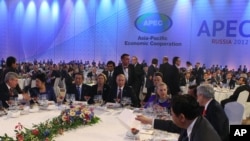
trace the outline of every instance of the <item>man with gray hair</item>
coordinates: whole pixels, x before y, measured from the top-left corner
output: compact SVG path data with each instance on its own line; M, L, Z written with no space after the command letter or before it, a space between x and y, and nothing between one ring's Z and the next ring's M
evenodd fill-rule
M221 138L222 141L229 141L229 123L228 118L225 113L222 107L214 98L214 94L215 92L212 85L210 84L202 84L197 87L197 100L200 106L203 106L204 108L202 115L207 118L207 119L211 124L217 132Z
M2 106L6 108L10 107L9 106L10 101L10 97L18 97L18 93L16 89L15 89L18 83L18 75L14 72L9 72L5 75L4 82L0 84L0 99L2 102Z

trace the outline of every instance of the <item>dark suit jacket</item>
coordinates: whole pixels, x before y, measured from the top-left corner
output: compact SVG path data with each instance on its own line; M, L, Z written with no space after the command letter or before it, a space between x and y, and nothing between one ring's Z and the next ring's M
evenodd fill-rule
M106 102L108 101L110 92L110 88L109 85L105 84L104 84L103 88L102 97L103 101ZM96 94L97 96L97 88L98 88L97 84L92 86L92 91L91 89L92 92L91 93L93 96L93 98Z
M3 72L2 77L1 75L1 79L2 79L0 83L4 83L5 75L9 72L14 72L18 74L18 70L13 68L6 68ZM23 92L18 84L15 89L15 91L16 89L18 93L22 93Z
M237 101L238 97L240 93L241 92L245 90L249 91L250 93L250 86L248 85L242 85L237 88L236 89L233 94L234 95L232 95L227 99L222 100L221 103L222 107L224 107L226 103L234 101ZM250 96L249 96L247 101L249 102L250 100Z
M194 74L196 81L196 83L198 86L203 78L204 73L203 68L199 67L200 68L194 68L193 71L193 76Z
M134 66L130 64L129 63L128 70L128 81L127 79L126 83L128 86L132 86L133 88L135 75L134 68ZM124 66L120 65L116 67L115 66L114 72L113 76L114 74L114 80L116 83L115 79L116 81L116 76L120 74L125 74L123 71L123 67Z
M193 127L190 137L190 141L221 141L220 137L211 125L207 119L201 116L199 116L196 121ZM156 129L165 130L169 132L177 133L181 133L180 134L178 141L184 141L187 135L186 133L186 129L182 129L178 127L170 120L165 120L155 119L154 122L154 128Z
M91 97L88 102L88 104L92 104L94 103L93 99L93 95L91 93L91 86L84 84L82 84L81 95L81 96L79 99L77 88L75 84L74 84L70 86L68 90L67 88L67 94L75 94L76 101L86 101L84 98L84 96L89 96Z
M139 99L139 95L140 89L143 83L144 79L144 73L143 66L140 64L136 64L136 66L134 66L135 76L133 86L135 92Z
M170 88L170 91L172 95L176 95L181 91L179 86L180 82L180 80L181 76L178 68L174 65L173 66L173 67L172 82L170 83L172 83L169 88Z
M184 77L182 78L181 78L180 82L180 86L186 86L187 82L186 78ZM193 78L189 78L189 85L191 82L192 84L194 80L193 79Z
M3 107L7 108L10 106L5 102L8 101L10 98L10 93L8 88L6 84L7 83L1 83L0 86L0 99L2 102ZM17 90L15 90L13 91L14 95L13 97L18 97L18 93Z
M107 79L106 84L110 86L111 87L115 85L116 81L115 82L114 72L113 72L111 77L109 77L109 71L104 70L102 73L105 74Z
M219 136L220 136L222 141L229 141L229 122L227 117L225 113L223 108L222 107L217 101L213 99L209 104L206 110L206 115L203 117L207 117L206 118L214 128L217 132Z
M128 86L124 86L122 93L122 97L129 97L131 98L132 106L134 107L138 107L138 100L132 88ZM115 102L114 100L117 96L117 87L113 87L110 92L109 102Z
M229 83L229 87L230 89L234 89L236 81L232 79L230 79ZM224 84L227 84L227 79L225 79L221 82Z
M146 83L146 87L149 88L153 87L154 86L153 81L153 77L155 72L157 72L157 68L152 65L151 64L148 68L147 76ZM151 75L152 79L151 80L149 79Z
M167 86L170 86L172 81L173 66L168 63L163 63L165 64L161 64L159 68L159 70L163 75L163 82L167 84Z

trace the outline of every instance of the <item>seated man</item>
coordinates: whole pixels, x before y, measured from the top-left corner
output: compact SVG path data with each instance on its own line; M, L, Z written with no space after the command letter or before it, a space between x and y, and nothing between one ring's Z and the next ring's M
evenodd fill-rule
M1 82L0 89L0 99L2 103L2 105L4 108L8 108L10 103L11 103L10 98L13 97L18 97L18 93L16 89L16 87L18 84L18 75L14 72L8 72L5 76L4 82L2 84Z
M213 127L207 120L206 118L200 115L200 113L199 109L200 109L199 105L197 101L193 96L189 95L178 95L172 98L171 104L172 122L171 120L167 120L155 119L148 118L142 115L137 115L136 120L140 121L145 124L152 124L155 129L165 130L169 132L181 133L180 134L178 141L221 141L221 140L215 129Z
M132 105L130 106L137 107L138 107L138 100L132 88L124 84L126 84L126 79L124 74L120 74L118 75L117 75L116 79L117 87L113 87L111 90L111 92L109 98L109 102L116 102L120 103L123 97L127 97L131 99Z
M91 93L91 86L84 84L83 85L84 77L82 73L76 73L74 78L74 82L76 82L70 86L68 90L67 88L67 94L74 94L75 96L75 100L78 101L87 101L89 105L94 103L92 94Z
M235 85L235 80L232 79L232 72L228 72L226 76L226 77L227 78L222 81L223 85L224 85L230 89L234 89Z
M238 81L238 84L241 85L237 88L236 89L233 94L234 95L232 95L228 98L221 101L221 104L224 109L225 104L229 102L237 101L239 95L242 91L246 90L250 92L250 87L247 83L247 78L243 77L240 77ZM249 96L247 101L250 102L250 96Z

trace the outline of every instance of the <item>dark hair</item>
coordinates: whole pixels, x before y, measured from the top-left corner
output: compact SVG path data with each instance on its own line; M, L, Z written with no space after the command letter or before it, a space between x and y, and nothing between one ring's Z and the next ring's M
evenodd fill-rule
M151 62L153 64L158 64L158 59L157 58L153 58Z
M163 80L163 74L160 72L156 72L155 71L154 76L160 76Z
M173 58L172 64L173 63L172 65L175 65L177 61L179 58L180 57L176 56Z
M68 72L74 71L74 70L71 66L68 70Z
M126 58L124 57L128 56L130 55L125 53L121 55L121 59Z
M174 96L171 102L172 111L173 111L175 115L180 116L178 115L182 114L184 115L186 119L192 120L196 118L196 117L200 115L200 109L199 105L197 101L193 96L189 95L178 95Z
M39 79L41 82L46 83L46 74L44 73L39 73L41 74L37 74L36 79Z
M9 56L6 61L6 63L7 67L11 67L12 65L12 64L16 63L16 58L12 56Z
M79 75L81 75L83 80L84 78L84 77L83 73L77 72L79 73L75 73L74 76Z
M110 64L114 66L115 68L115 62L110 60L110 61L107 62L107 65L111 65Z
M197 85L190 85L188 88L191 90L193 90L193 93L196 98L197 96Z

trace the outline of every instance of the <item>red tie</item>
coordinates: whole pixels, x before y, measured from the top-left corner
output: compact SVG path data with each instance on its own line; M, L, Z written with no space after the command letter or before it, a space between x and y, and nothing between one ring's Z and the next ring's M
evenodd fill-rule
M205 116L206 114L206 110L205 107L202 113L202 116Z

